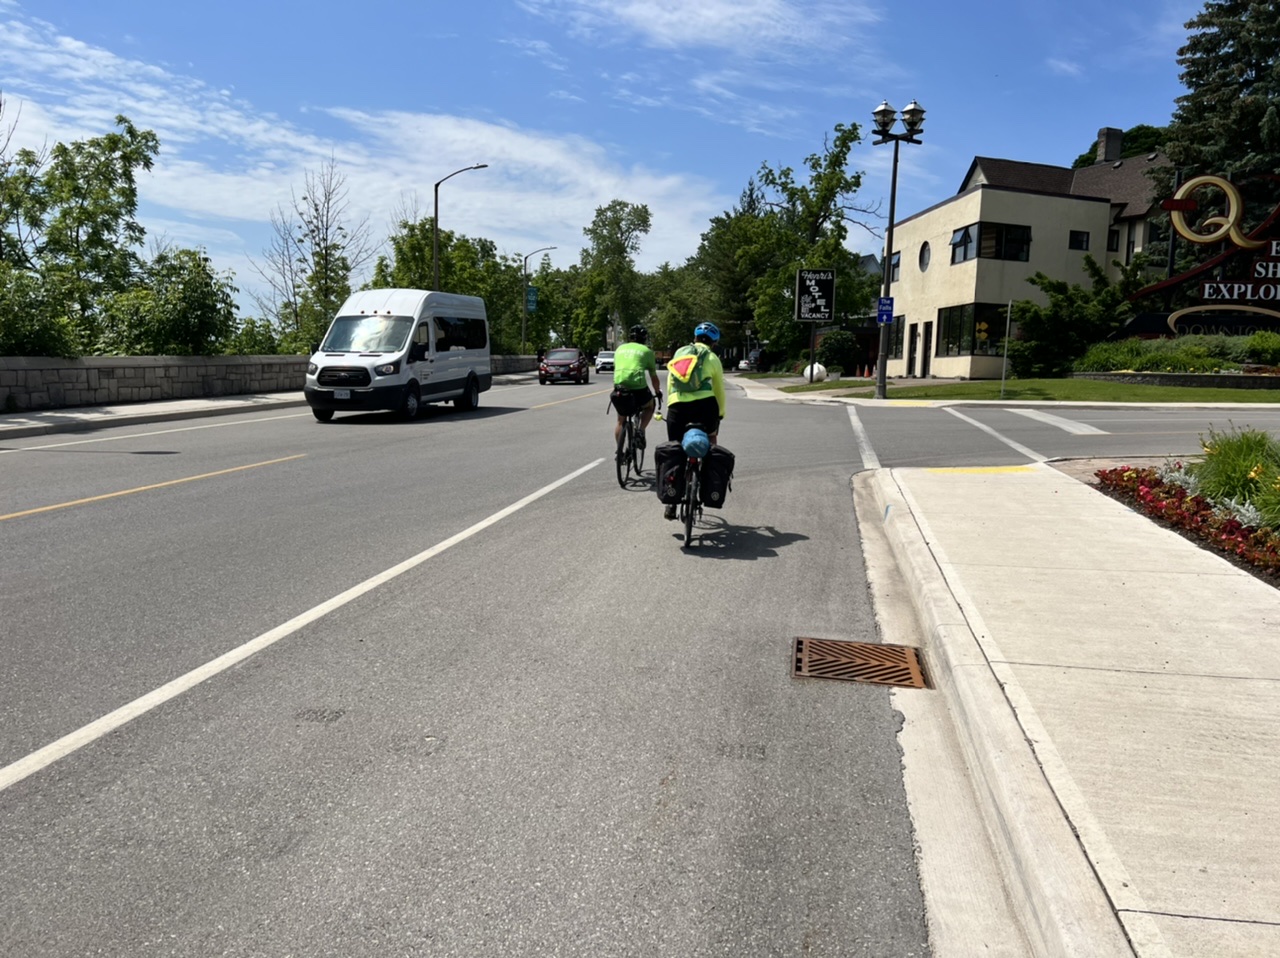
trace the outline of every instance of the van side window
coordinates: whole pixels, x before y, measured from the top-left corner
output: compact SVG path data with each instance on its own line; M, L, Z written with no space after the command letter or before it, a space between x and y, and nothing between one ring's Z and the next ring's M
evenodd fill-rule
M462 321L465 327L465 344L467 349L484 349L488 344L485 320L471 318Z
M436 353L448 352L454 344L454 337L453 333L454 321L450 318L442 316L435 317Z

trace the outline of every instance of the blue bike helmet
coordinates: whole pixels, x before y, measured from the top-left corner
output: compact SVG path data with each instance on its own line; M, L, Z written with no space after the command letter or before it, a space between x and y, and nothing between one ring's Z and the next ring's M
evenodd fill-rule
M687 456L700 459L706 456L710 448L710 439L707 433L701 429L695 427L687 430L684 434L682 440L682 447Z
M704 322L695 327L694 333L695 339L702 337L706 337L712 342L718 342L721 334L718 328L712 323L708 322Z

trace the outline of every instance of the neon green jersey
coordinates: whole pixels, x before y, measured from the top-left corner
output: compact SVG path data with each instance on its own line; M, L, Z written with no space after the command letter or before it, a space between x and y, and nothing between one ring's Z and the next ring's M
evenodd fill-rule
M634 342L628 342L619 346L615 352L614 361L614 384L630 389L643 389L648 387L648 373L652 373L656 379L657 369L655 354L648 346Z

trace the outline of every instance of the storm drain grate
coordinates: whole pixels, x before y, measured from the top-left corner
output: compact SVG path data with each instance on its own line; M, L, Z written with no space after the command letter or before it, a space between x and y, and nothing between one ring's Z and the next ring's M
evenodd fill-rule
M835 679L912 688L928 688L917 650L912 647L798 637L794 639L793 676Z

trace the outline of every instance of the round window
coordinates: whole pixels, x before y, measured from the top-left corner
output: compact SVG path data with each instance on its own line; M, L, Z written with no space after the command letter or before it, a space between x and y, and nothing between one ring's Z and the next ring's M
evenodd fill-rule
M930 247L928 242L924 242L921 246L919 254L919 268L921 272L926 271L929 265L931 254Z

